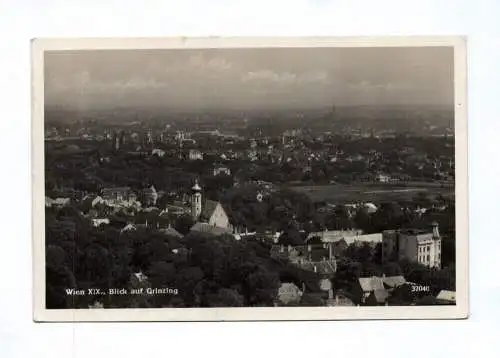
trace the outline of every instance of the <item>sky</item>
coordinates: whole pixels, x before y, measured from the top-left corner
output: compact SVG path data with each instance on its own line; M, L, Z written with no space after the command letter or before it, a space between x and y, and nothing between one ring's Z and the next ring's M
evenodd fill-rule
M82 110L111 109L116 107L155 108L178 110L228 109L244 110L322 108L334 106L377 105L385 106L398 105L427 105L453 107L453 49L449 47L368 48L338 48L284 48L228 49L110 50L97 50L54 52L45 52L45 102L47 106L56 106Z

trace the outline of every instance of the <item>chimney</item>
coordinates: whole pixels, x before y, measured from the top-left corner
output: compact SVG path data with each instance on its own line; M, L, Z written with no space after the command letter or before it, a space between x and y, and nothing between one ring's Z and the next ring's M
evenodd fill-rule
M314 272L317 273L317 267L318 266L314 265Z

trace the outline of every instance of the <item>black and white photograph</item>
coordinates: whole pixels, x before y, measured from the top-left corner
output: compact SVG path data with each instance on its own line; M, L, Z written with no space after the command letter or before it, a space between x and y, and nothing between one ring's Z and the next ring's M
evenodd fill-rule
M34 317L38 321L99 320L173 321L443 318L465 318L468 313L467 242L467 153L465 40L458 38L291 38L73 39L33 40L33 173Z

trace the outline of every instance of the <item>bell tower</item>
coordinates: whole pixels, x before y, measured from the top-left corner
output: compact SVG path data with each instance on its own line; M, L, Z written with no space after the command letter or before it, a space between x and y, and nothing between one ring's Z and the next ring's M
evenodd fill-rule
M201 216L202 206L202 196L201 192L202 190L197 180L196 179L195 183L192 188L191 203L191 209L192 219L195 221L199 220L200 214Z
M439 226L439 224L435 221L433 221L431 225L432 225L433 237L435 239L440 239Z

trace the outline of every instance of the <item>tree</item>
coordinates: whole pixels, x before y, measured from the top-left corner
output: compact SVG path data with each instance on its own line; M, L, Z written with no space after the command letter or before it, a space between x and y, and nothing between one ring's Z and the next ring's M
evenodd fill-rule
M302 293L299 288L295 284L291 283L282 283L279 289L278 294L278 299L280 304L286 306L295 306L299 304L301 300Z
M247 264L243 269L249 273L245 277L243 285L243 291L245 295L247 305L252 306L273 306L278 290L280 284L279 279L279 275L275 272L268 270L263 265Z
M383 273L387 276L398 276L403 274L402 270L398 263L394 262L389 262L383 266Z
M299 305L301 306L310 307L319 307L324 306L324 300L317 296L319 295L315 295L308 293L306 293L302 295Z
M284 231L281 235L278 244L287 246L289 245L294 246L304 245L304 241L300 233L297 229L293 228L289 228L288 230Z
M210 294L208 298L208 307L240 307L244 306L244 297L240 294L239 294L237 290L233 289L225 288L220 288L216 294Z
M437 299L433 296L424 296L416 301L416 305L421 306L436 305L438 304Z
M363 208L360 208L356 213L355 217L354 218L354 222L357 228L361 229L364 232L368 234L376 232L376 228L373 226L372 222L372 218L370 214Z
M184 235L187 235L190 231L191 227L194 225L194 221L190 215L182 215L175 221L174 228L180 233Z
M389 305L396 305L407 306L411 305L414 301L415 300L415 296L413 295L411 286L407 284L405 284L395 288L389 298Z

